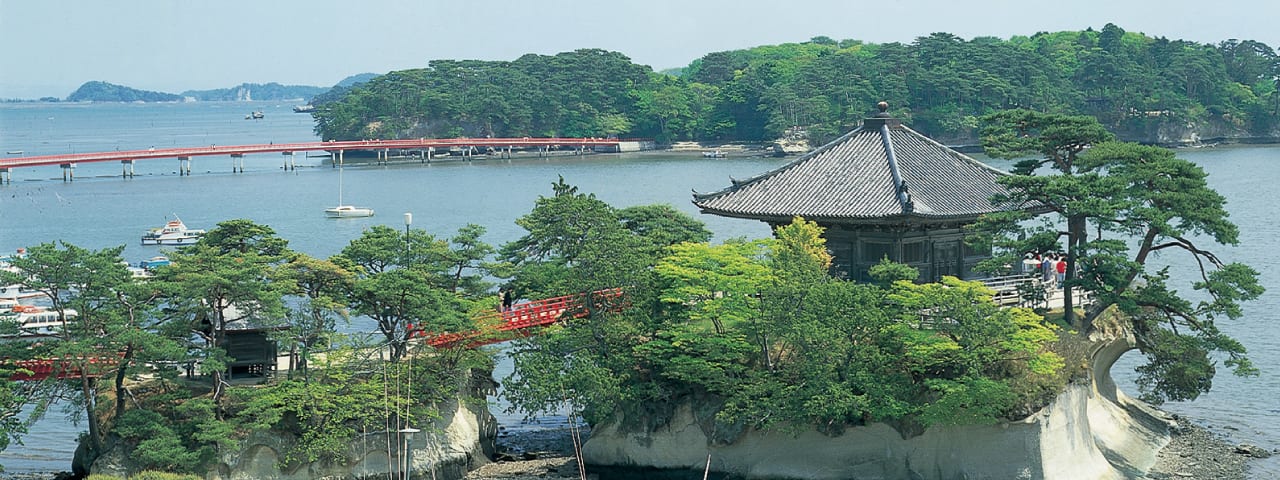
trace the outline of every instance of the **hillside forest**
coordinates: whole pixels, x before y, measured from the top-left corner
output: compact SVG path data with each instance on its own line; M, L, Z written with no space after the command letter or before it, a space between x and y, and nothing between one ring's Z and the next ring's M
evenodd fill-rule
M817 145L853 127L883 100L912 128L941 141L976 143L979 116L1014 107L1058 114L1090 114L1126 141L1157 142L1156 132L1163 126L1180 125L1237 137L1275 137L1280 135L1280 63L1273 48L1258 41L1230 39L1213 44L1146 36L1109 23L1100 30L1046 32L1009 38L979 37L967 40L948 33L933 33L911 42L876 44L819 37L803 42L710 53L681 69L659 72L633 62L622 53L591 49L548 55L527 54L513 61L435 60L423 68L390 72L346 91L317 99L317 133L325 139L448 137L615 136L672 141L759 142L779 138L793 127L803 127Z

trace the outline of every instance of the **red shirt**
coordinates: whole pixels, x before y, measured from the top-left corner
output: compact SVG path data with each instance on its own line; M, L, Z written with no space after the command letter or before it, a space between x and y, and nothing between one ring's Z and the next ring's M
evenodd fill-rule
M1060 260L1056 263L1055 268L1057 273L1064 274L1066 271L1066 262L1062 260Z

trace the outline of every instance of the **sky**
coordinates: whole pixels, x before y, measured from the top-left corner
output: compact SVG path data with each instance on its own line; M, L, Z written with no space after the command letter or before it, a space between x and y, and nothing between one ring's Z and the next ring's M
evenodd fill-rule
M1280 1L1261 0L1205 2L1201 0L666 0L622 1L582 0L103 0L0 0L0 98L66 97L86 81L99 80L140 89L176 93L256 83L331 86L349 75L424 67L433 59L513 60L526 53L551 54L583 48L615 50L657 70L680 67L710 52L808 40L817 36L877 43L908 42L934 32L948 32L966 39L982 36L1005 38L1045 31L1099 29L1107 23L1151 36L1214 43L1229 39L1256 40L1280 48Z

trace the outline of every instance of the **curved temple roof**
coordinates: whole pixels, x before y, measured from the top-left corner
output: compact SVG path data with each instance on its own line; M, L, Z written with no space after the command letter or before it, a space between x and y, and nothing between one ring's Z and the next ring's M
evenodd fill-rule
M828 220L846 223L874 223L912 218L923 220L960 220L1017 206L992 206L991 197L1007 192L996 180L1008 174L948 148L882 114L865 120L862 126L782 167L743 181L734 180L728 188L708 194L694 193L694 203L705 212L725 216L783 221L798 215L813 220Z

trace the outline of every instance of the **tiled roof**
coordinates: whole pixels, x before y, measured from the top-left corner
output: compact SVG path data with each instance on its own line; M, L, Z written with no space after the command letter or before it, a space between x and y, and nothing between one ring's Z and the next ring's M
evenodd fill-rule
M744 181L734 180L732 185L718 192L694 195L694 203L706 213L737 217L785 220L797 215L810 219L869 221L913 216L925 219L948 219L967 218L1005 209L991 205L992 196L1006 191L996 180L1008 174L950 149L888 118L873 118L865 120L864 125L782 167Z

